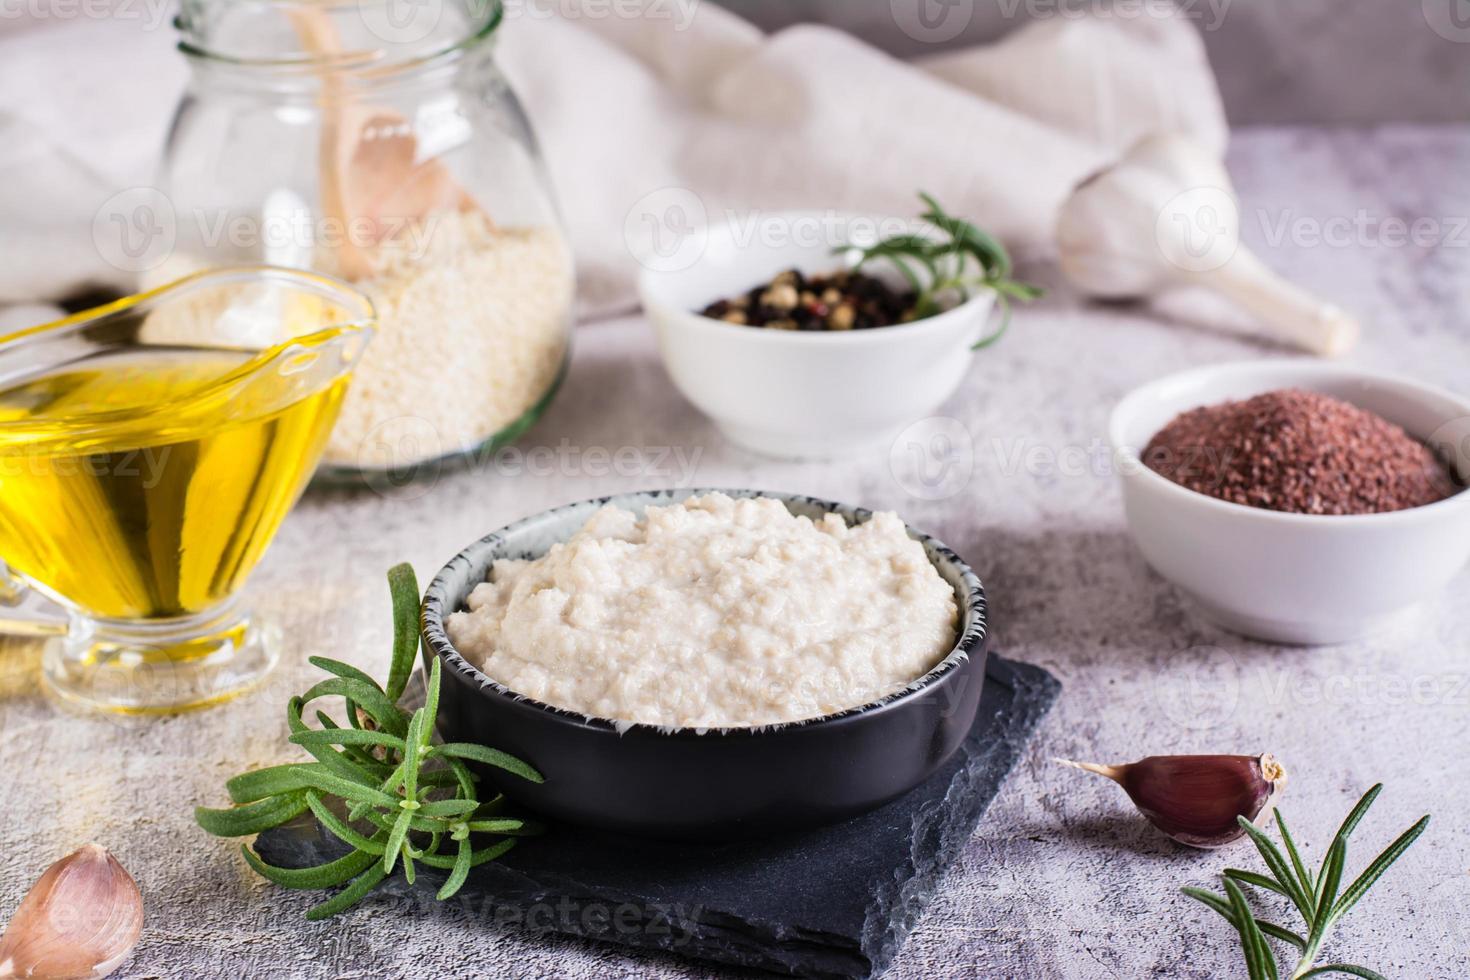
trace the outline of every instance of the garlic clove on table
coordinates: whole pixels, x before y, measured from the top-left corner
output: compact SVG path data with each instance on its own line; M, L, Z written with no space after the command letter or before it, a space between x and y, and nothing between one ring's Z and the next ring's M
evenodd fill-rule
M1061 268L1070 281L1089 296L1116 299L1147 299L1179 287L1204 287L1225 296L1254 315L1275 339L1322 355L1337 356L1352 348L1361 334L1358 323L1342 310L1311 295L1274 274L1241 241L1240 207L1227 171L1214 155L1181 136L1156 135L1139 142L1117 165L1091 177L1076 188L1059 212L1056 234Z
M97 844L89 844L51 865L25 896L0 940L0 980L13 977L34 980L96 980L112 973L127 959L139 939L143 921L142 897L134 880L110 853Z
M1202 849L1218 848L1245 836L1239 820L1243 819L1262 827L1274 812L1275 803L1287 781L1286 771L1273 755L1252 756L1214 755L1178 756L1153 756L1127 765L1102 765L1057 759L1058 763L1098 774L1119 783L1138 809L1155 827L1179 843Z

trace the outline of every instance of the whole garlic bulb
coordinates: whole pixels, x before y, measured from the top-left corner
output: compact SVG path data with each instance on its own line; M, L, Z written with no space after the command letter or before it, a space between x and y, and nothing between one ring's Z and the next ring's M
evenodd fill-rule
M34 980L96 980L112 973L127 959L139 939L143 921L142 897L134 880L110 853L97 844L89 844L51 865L25 896L0 941L0 978L30 978Z
M1061 268L1070 281L1088 295L1112 299L1148 299L1176 287L1202 287L1223 295L1254 315L1275 339L1331 357L1348 351L1359 338L1360 326L1346 312L1311 295L1274 274L1241 242L1240 208L1230 177L1216 156L1184 137L1158 134L1141 141L1121 162L1081 183L1060 209L1056 232Z

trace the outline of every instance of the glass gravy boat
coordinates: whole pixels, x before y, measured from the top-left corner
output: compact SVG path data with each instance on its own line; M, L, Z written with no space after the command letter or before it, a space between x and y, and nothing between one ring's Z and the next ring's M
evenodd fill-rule
M66 319L0 337L0 570L0 631L50 636L43 658L43 678L53 692L74 705L126 713L163 713L208 705L238 694L260 681L277 660L273 631L253 622L237 600L242 587L313 474L340 408L350 374L372 334L373 308L364 295L328 277L265 266L210 270Z

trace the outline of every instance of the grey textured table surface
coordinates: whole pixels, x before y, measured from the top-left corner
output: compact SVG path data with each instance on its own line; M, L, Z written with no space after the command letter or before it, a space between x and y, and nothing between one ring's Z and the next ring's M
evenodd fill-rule
M1152 833L1111 784L1051 765L1053 755L1119 761L1167 751L1277 752L1293 772L1284 804L1300 840L1322 843L1360 792L1379 779L1389 784L1354 857L1432 811L1429 834L1376 889L1333 949L1399 978L1470 976L1470 780L1465 779L1470 750L1470 573L1380 637L1336 649L1283 649L1247 642L1204 623L1131 549L1112 476L1090 463L1112 403L1137 383L1189 365L1282 353L1214 331L1173 325L1128 308L1086 308L1061 288L1017 320L1012 337L979 357L964 389L942 410L970 430L974 472L961 492L937 502L909 494L884 455L843 465L769 463L729 447L669 385L644 322L634 319L583 328L570 380L556 405L523 446L544 447L536 473L464 473L403 495L311 494L288 521L253 583L257 609L285 625L285 662L265 691L211 712L132 727L59 715L36 693L34 651L23 645L0 647L0 765L6 791L0 835L0 908L6 915L49 860L91 839L109 846L142 883L149 921L125 977L699 977L727 975L695 964L497 926L490 916L371 907L322 926L301 921L309 898L271 888L250 874L230 844L205 837L190 821L192 804L223 801L222 781L241 765L284 760L282 700L308 683L307 655L329 653L377 671L386 663L389 629L383 571L407 559L426 577L468 540L536 509L616 490L681 482L792 490L895 509L965 553L989 587L1000 649L1053 670L1066 684L1063 698L914 931L891 974L897 978L1032 977L1221 977L1241 975L1236 944L1221 921L1177 895L1180 884L1209 884L1225 864L1252 864L1248 847L1213 855L1185 851ZM1255 130L1238 135L1231 159L1247 212L1247 235L1275 265L1362 315L1370 336L1354 359L1464 390L1470 382L1470 130L1384 129L1369 134ZM637 476L603 474L578 451L630 447L642 467ZM1388 219L1419 219L1427 236L1406 244ZM1313 229L1344 232L1314 245Z

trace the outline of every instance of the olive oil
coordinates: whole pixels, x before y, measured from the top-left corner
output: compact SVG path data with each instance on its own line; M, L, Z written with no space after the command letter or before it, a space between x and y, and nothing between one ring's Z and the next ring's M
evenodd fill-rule
M311 476L341 405L348 374L310 370L310 350L284 359L228 350L144 347L96 354L0 388L0 559L91 617L114 620L155 620L194 616L219 606L238 591Z

